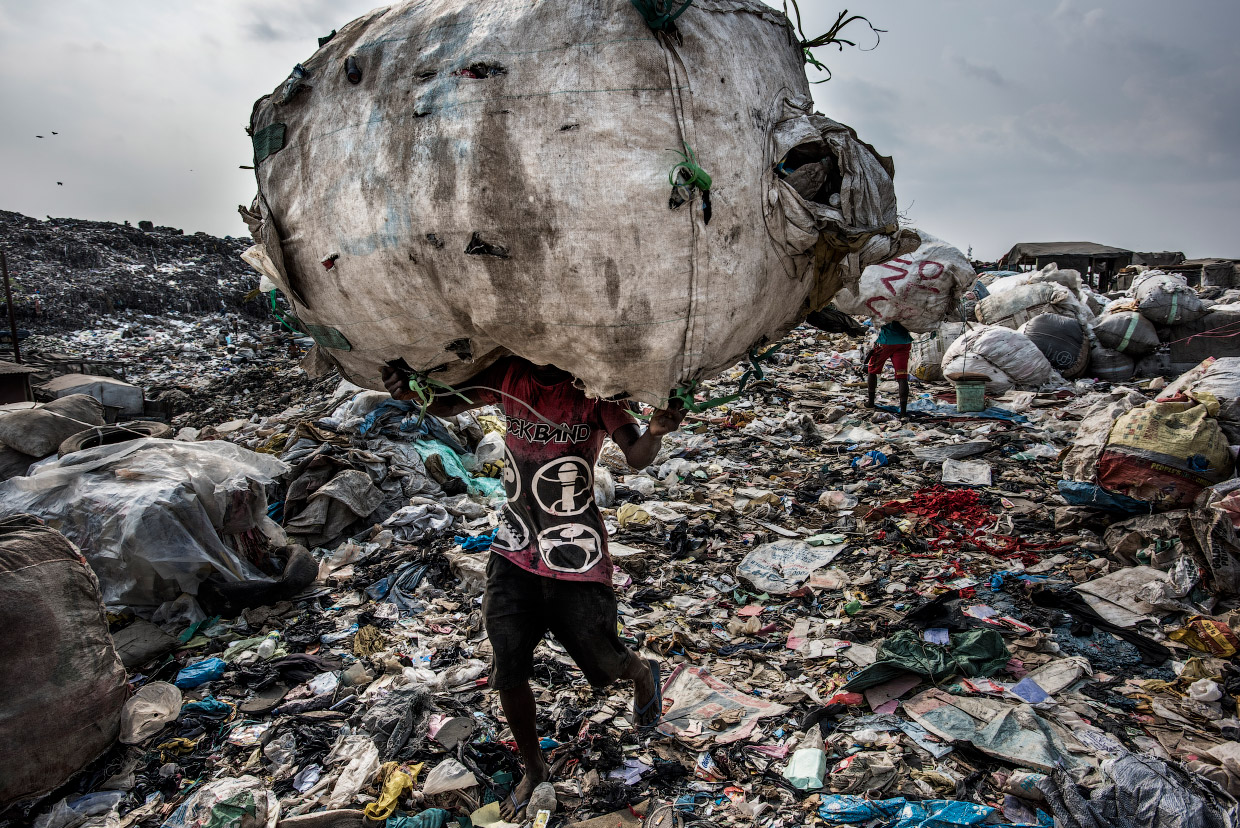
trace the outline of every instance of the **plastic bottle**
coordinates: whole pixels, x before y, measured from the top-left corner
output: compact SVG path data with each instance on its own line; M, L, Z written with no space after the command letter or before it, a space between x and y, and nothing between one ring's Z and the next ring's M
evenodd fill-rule
M257 646L257 653L260 659L267 660L271 658L275 651L279 643L280 636L278 631L273 631Z

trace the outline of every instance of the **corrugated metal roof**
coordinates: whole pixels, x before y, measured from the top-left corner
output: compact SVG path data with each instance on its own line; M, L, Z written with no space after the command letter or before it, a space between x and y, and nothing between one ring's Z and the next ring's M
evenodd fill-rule
M25 365L4 361L0 361L0 375L29 374L37 373L38 369Z

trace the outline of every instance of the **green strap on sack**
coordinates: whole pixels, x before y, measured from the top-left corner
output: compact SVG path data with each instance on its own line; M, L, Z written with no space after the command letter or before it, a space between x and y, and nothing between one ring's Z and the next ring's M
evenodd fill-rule
M1141 319L1139 314L1134 313L1129 325L1120 343L1117 345L1116 350L1122 352L1126 349L1130 342L1130 340L1136 329Z

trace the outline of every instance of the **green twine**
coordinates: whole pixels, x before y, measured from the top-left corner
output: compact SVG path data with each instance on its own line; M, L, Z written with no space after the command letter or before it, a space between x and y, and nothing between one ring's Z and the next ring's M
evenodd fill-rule
M697 381L693 381L690 385L677 389L671 393L670 398L681 402L686 411L699 414L713 408L728 404L740 398L748 385L752 382L761 382L766 378L761 363L770 361L778 350L777 345L760 352L755 345L749 352L748 357L750 366L741 376L736 392L732 394L713 398L700 402L696 400L695 395L698 385Z
M669 171L669 183L675 187L697 188L703 192L709 192L712 184L712 178L698 163L696 153L685 143L683 152L672 150L682 159Z
M272 313L280 322L285 328L294 333L301 335L309 335L293 326L289 322L279 311L276 304L276 295L277 291L274 289L269 292L269 296Z
M635 9L641 14L648 27L655 31L664 31L692 4L692 0L687 0L673 11L670 11L671 6L675 5L675 0L630 0Z

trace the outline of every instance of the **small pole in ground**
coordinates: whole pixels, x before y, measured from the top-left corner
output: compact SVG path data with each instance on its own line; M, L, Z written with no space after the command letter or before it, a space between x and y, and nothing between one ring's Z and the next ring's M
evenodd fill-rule
M5 296L7 307L11 340L15 363L22 363L18 339L18 333L9 276L7 268L7 260L4 252L0 250L0 273L3 277Z

